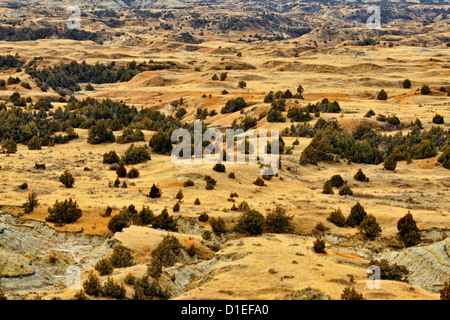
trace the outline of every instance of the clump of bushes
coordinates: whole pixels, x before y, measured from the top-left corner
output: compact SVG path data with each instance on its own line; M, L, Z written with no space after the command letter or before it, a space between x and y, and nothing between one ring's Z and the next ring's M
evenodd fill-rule
M342 212L340 208L338 208L330 213L330 215L325 219L328 221L334 224L339 227L345 227L346 225L346 219Z
M212 217L211 219L210 217L210 223L212 230L216 235L224 234L228 231L227 230L224 219L220 217L216 218Z
M86 294L97 297L101 295L102 293L102 287L98 278L94 273L95 272L90 272L90 273L87 280L83 282L83 288L86 293Z
M346 287L343 291L341 295L341 300L365 300L365 299L361 293L357 292L354 288Z
M247 233L250 235L258 235L262 233L264 224L264 216L256 210L249 210L242 214L234 228L236 232L237 231L243 233Z
M369 214L363 220L359 226L361 234L366 238L369 239L373 239L380 234L382 230L378 223L376 219L373 215Z
M213 169L214 171L223 173L226 172L226 169L224 164L216 163L213 167Z
M101 276L109 275L113 273L114 267L109 259L103 258L97 262L95 266L95 270L97 270Z
M149 197L153 199L160 198L162 194L162 192L160 188L158 188L154 183L151 188L147 197Z
M313 250L317 253L326 253L325 246L326 248L325 241L321 239L316 239L316 240L313 245Z
M178 231L178 228L176 222L173 218L173 217L168 214L168 210L166 209L167 208L163 209L159 215L155 216L152 223L154 228L156 229L160 229L172 231Z
M189 180L186 180L183 184L184 187L188 187L196 185L195 184L193 180L187 179Z
M366 211L364 209L360 203L358 201L351 209L350 214L347 218L346 221L346 225L350 226L351 227L359 226L367 215Z
M175 265L179 258L183 249L183 247L177 237L170 235L166 235L155 249L151 252L152 259L159 262L162 267L169 267Z
M397 164L397 160L395 156L395 155L392 154L386 158L383 164L383 165L386 170L393 171L396 169Z
M364 182L368 182L369 180L369 178L363 173L362 169L359 169L355 175L354 174L354 179L358 181Z
M41 140L37 136L33 136L29 141L27 145L28 149L31 150L41 150L42 144Z
M46 218L46 221L61 224L67 223L71 223L77 221L82 215L82 210L78 206L77 202L72 200L72 198L67 199L62 202L56 201L52 208L48 208L48 212L51 214Z
M269 211L265 218L265 222L264 226L266 231L270 233L291 233L293 230L292 222L293 216L287 214L286 209L281 206L277 205L274 210Z
M137 168L131 168L127 174L127 177L130 179L134 179L139 177L140 173Z
M137 164L146 162L152 159L149 153L145 147L135 147L132 143L121 159L124 164Z
M412 214L408 213L397 222L398 235L403 242L406 247L413 246L421 242L421 238L420 233Z
M383 259L379 261L375 260L371 260L368 265L371 266L378 266L380 269L380 278L383 279L388 280L408 282L408 279L409 271L405 266L401 265L394 264L392 265L389 264L388 260L384 259Z
M101 295L105 297L108 297L116 299L124 299L126 296L126 291L123 285L120 285L114 282L113 278L108 278L103 285Z
M265 182L264 181L261 177L259 177L252 183L258 186L266 186Z
M203 213L199 215L198 220L201 222L207 222L209 219L209 215L207 213Z
M347 195L351 195L349 196L353 195L353 192L350 187L346 184L344 186L339 189L339 195L342 196Z
M75 182L75 180L73 176L70 172L70 171L66 169L62 174L59 179L59 181L63 184L65 188L72 188Z
M441 163L444 168L449 169L450 169L450 147L447 147L442 154L441 154L437 160L438 163Z
M36 191L35 193L34 191L29 194L25 203L23 206L24 210L24 213L30 213L34 211L34 208L38 206L39 204L39 200L38 202Z
M386 91L383 89L382 88L378 94L377 93L376 99L379 100L387 100L388 97Z
M104 164L108 164L119 163L120 160L119 157L115 151L111 151L106 153L103 155L103 162Z
M221 113L223 114L228 113L239 111L244 108L247 107L247 103L245 101L242 97L237 97L237 98L227 101L226 105L221 109Z
M441 115L436 113L432 120L433 123L438 124L443 124L444 122L444 117Z

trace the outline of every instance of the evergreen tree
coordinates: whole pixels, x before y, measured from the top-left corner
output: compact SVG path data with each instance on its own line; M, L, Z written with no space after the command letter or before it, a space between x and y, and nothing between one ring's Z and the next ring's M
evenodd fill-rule
M382 230L378 223L376 219L373 215L369 214L364 218L359 227L360 227L361 234L365 237L369 239L373 239L380 234Z
M367 215L366 211L364 209L360 203L358 202L351 208L350 215L347 217L346 224L347 225L351 227L359 226Z
M33 136L29 141L27 145L29 150L41 150L42 145L41 141L37 136Z
M155 199L156 198L160 198L162 193L160 189L154 184L153 184L148 195L148 197Z

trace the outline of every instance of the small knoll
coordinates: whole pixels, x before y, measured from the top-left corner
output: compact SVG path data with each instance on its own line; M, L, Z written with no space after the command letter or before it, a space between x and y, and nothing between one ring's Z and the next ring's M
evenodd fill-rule
M392 263L396 263L400 265L405 265L410 272L409 279L410 283L424 288L433 292L437 292L441 289L444 282L447 281L450 275L450 240L447 239L442 241L428 245L408 248L400 252L391 251L382 254L381 257L387 259Z
M286 63L278 61L274 62L267 62L263 64L266 68L271 68L275 71L305 72L322 73L344 74L363 73L367 73L372 72L379 71L385 67L374 64L367 63L354 65L343 67L334 66L325 64L306 64L298 62L292 62Z
M0 252L0 277L14 278L33 275L35 273L34 269L31 265L31 261L27 258L20 254L15 253L8 250L2 249Z
M203 239L199 236L185 234L139 226L132 226L124 229L120 232L115 233L114 238L122 243L126 247L134 251L135 259L144 261L159 244L163 238L165 236L170 234L178 238L182 245L188 248L193 244L197 250L198 256L202 259L211 259L214 255L212 251L203 244Z
M132 87L163 87L171 85L173 85L178 82L177 81L173 79L169 79L158 75L155 75L151 72L147 71L137 75L131 80L127 83L127 86Z
M254 70L257 68L256 67L250 64L245 62L235 61L230 61L226 62L220 62L216 64L211 66L208 70L224 70L228 69L233 70Z

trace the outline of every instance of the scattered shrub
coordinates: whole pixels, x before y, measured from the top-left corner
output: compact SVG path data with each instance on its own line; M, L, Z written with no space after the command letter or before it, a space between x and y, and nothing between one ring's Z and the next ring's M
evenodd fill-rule
M433 117L432 122L435 124L444 124L444 120L443 116L440 116L442 115L435 113L437 114Z
M17 145L15 141L11 138L7 139L2 142L2 150L8 154L12 154L17 152Z
M322 192L324 194L334 194L333 188L332 186L332 182L331 184L330 180L327 180L324 184Z
M159 215L155 216L153 223L153 227L156 229L160 229L172 231L178 231L178 228L175 220L168 214L168 211L165 207Z
M427 95L431 93L430 87L428 85L424 85L422 86L420 91L422 95Z
M99 296L100 296L102 292L102 288L99 280L97 276L92 272L88 275L88 279L84 282L83 283L83 288L86 293L86 294L98 297Z
M114 268L114 267L110 261L109 259L103 258L97 262L95 266L95 270L97 270L101 276L109 275L113 272Z
M130 179L134 179L139 177L140 173L136 168L131 168L127 174L127 177Z
M389 260L383 259L379 261L375 260L371 260L369 263L369 266L378 266L380 269L380 278L386 280L400 281L407 282L408 280L409 271L405 266L401 265L400 266L396 264L390 265L388 261Z
M119 158L115 151L111 151L109 152L104 154L103 157L103 162L104 164L108 164L119 163Z
M378 100L387 100L388 97L387 94L383 88L377 95L376 98Z
M342 212L340 208L338 208L330 213L326 220L334 224L339 227L345 227L346 223L346 219Z
M411 84L412 85L410 80L409 79L405 79L402 83L402 87L406 89L411 88Z
M344 181L340 175L335 175L331 177L329 181L333 187L338 188L342 187L344 185Z
M287 214L287 212L285 208L281 206L277 205L274 210L271 210L267 213L264 226L267 232L272 233L290 233L293 231L293 227L291 223L293 219L293 216Z
M124 299L126 296L126 291L123 285L120 285L114 282L113 278L108 277L108 278L105 282L102 287L102 296L108 297L116 299Z
M343 291L341 295L341 300L365 300L365 299L361 293L357 292L354 288L346 287Z
M29 141L27 145L28 149L31 150L41 150L42 144L41 140L37 136L33 136Z
M131 272L127 274L124 279L124 283L130 285L134 285L134 284L136 280L136 278Z
M227 231L225 224L225 221L220 217L216 218L212 217L211 219L210 217L210 224L212 228L212 230L216 235L225 234Z
M360 203L358 201L351 209L350 214L347 218L346 221L346 225L350 226L351 227L359 226L367 215L366 211L364 209Z
M70 171L66 169L62 174L59 179L59 181L63 184L65 188L72 188L75 182L75 180L73 176L70 172Z
M368 182L369 180L369 178L363 173L362 169L359 169L355 175L354 174L354 179L358 181L364 182Z
M359 227L360 229L361 234L365 237L369 239L373 239L378 236L381 232L382 230L378 223L376 219L373 215L369 214L364 218Z
M217 172L222 172L222 173L226 172L226 169L224 164L217 163L213 166L213 170Z
M117 168L116 173L118 177L119 178L125 178L127 176L127 172L126 169L123 164L120 164L118 170Z
M209 219L209 215L207 213L203 213L199 215L198 220L201 222L207 222Z
M36 192L32 191L34 192L29 193L26 201L24 205L23 205L25 214L26 213L30 213L34 211L34 208L38 206L39 205L39 201L38 201Z
M266 186L265 182L264 181L261 177L259 177L252 183L258 186Z
M46 221L56 223L71 223L77 221L82 215L82 210L78 206L77 202L72 200L72 198L67 199L62 202L56 201L52 208L48 208L48 212L51 214L46 218Z
M161 189L156 186L157 185L153 184L148 195L147 196L154 199L159 198L161 197L162 193Z
M264 216L256 210L249 210L242 214L237 223L235 227L236 231L244 233L247 233L251 235L258 235L262 233L264 224Z
M418 227L417 228L416 222L411 214L409 212L397 222L398 235L405 245L407 247L413 246L420 243L421 239Z
M183 183L184 188L185 187L195 186L193 185L195 185L194 181L193 181L189 179L187 180Z
M201 203L199 199L200 198L196 198L195 202L194 200L194 205L200 205Z
M316 239L316 240L313 245L313 250L317 253L326 253L325 246L325 241L321 239Z
M349 196L353 195L353 192L350 187L346 184L344 186L339 189L339 195L342 196L347 195L351 195Z
M132 254L130 250L121 245L119 245L114 248L113 253L110 259L111 264L116 268L125 268L134 265L133 258Z
M180 202L181 202L184 197L182 190L180 189L177 193L175 197L175 199L179 200L177 201Z
M386 170L393 171L396 169L397 161L396 156L392 154L386 158L383 164L383 165Z
M443 288L439 291L440 295L440 300L450 300L450 280L445 282Z

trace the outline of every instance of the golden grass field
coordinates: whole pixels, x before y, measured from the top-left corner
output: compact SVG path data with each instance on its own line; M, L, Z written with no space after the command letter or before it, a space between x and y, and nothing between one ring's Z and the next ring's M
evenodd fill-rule
M355 288L368 299L439 299L438 294L413 285L392 281L383 281L381 291L370 291L365 285L365 259L354 253L352 242L361 244L357 229L337 227L325 220L332 210L340 208L346 216L354 204L359 201L368 213L376 217L382 229L381 237L367 245L382 250L394 239L397 232L396 222L409 211L414 216L420 229L450 229L450 172L436 163L436 158L400 162L394 172L384 170L382 165L367 165L342 163L301 166L298 158L311 139L300 138L291 155L281 155L282 167L278 176L266 182L267 186L259 187L252 183L261 173L258 165L226 165L226 174L212 171L212 165L177 165L167 156L152 154L152 160L135 166L141 173L126 189L108 187L117 177L102 160L103 153L113 150L122 155L130 144L113 144L91 145L87 143L87 130L76 129L79 138L66 144L35 151L19 144L17 153L9 155L0 154L0 203L5 211L20 215L28 193L35 190L41 203L34 212L23 217L45 222L47 210L55 201L73 197L83 211L83 216L76 222L55 229L113 236L107 227L109 218L99 216L108 205L115 208L113 216L124 206L134 204L138 210L146 204L157 214L166 207L174 217L195 218L204 211L211 217L223 217L231 228L240 216L231 210L230 193L237 192L236 205L245 200L253 208L264 214L278 204L284 206L292 216L296 235L271 235L243 238L243 244L237 246L238 239L230 239L216 255L221 256L240 256L235 260L218 263L208 271L215 280L205 283L191 283L187 291L177 299L273 299L310 286L338 299L344 287L349 286L347 274L355 275ZM95 91L77 93L76 98L88 96L124 101L128 104L172 112L171 102L183 98L188 113L182 121L193 122L198 107L218 111L218 116L207 118L206 123L212 127L226 128L244 116L238 112L221 115L220 110L227 100L240 96L253 105L245 109L245 115L256 116L271 106L262 102L267 92L290 89L293 93L300 83L305 90L303 100L298 100L301 106L324 99L338 100L343 111L338 114L320 114L326 119L334 118L345 128L352 130L360 123L369 122L377 126L375 119L363 117L370 108L377 114L397 115L405 125L419 117L425 129L432 127L432 117L439 112L447 121L442 127L447 130L450 117L450 97L436 89L450 84L450 57L447 47L377 46L362 47L344 46L306 50L294 57L281 54L298 47L292 41L256 44L249 44L213 40L202 43L197 51L187 51L182 44L174 44L157 39L149 46L100 45L90 41L48 40L14 42L0 42L1 54L16 54L27 60L37 55L43 57L46 63L77 61L95 62L172 61L181 67L176 69L144 72L125 83L95 85ZM115 271L114 276L120 278L129 271L144 272L151 251L161 239L155 230L133 226L114 236L135 251L139 265L126 270ZM328 235L349 239L346 247L330 246L324 256L312 252L312 230L319 221L329 228ZM339 173L353 190L354 196L325 195L321 193L324 182ZM16 90L23 96L31 96L34 100L47 93L12 85L0 93L0 98L5 100ZM75 187L67 190L57 179L66 168L75 176ZM257 123L256 129L285 129L290 123L268 123L265 118ZM157 184L162 190L162 198L153 201L146 196L152 184ZM184 196L179 213L172 213L176 193L182 188ZM205 190L204 174L210 175L218 181L215 190ZM226 65L232 66L225 81L212 81L211 76L221 73ZM367 183L357 182L352 178L360 167L371 180ZM17 73L12 69L1 74L0 79L7 79L11 74L32 83L25 73ZM430 85L433 94L424 96L417 90L424 84ZM383 88L389 95L385 102L373 98ZM402 89L401 82L408 77L414 85L409 89ZM46 163L46 171L32 169L35 163ZM183 181L193 179L196 186L184 188ZM17 188L24 181L30 189L22 192ZM237 84L241 79L247 82L246 89L240 89ZM62 297L70 297L74 290L57 293ZM147 145L154 132L144 131ZM291 146L295 138L285 137L286 146ZM206 259L214 255L204 247ZM230 171L235 173L236 179L227 178ZM201 202L201 206L194 206L197 196ZM209 223L200 223L203 228L210 229ZM277 274L268 274L269 268L274 268ZM223 89L229 90L229 95L221 95ZM196 245L204 246L199 236ZM280 280L285 275L294 277ZM242 51L241 59L235 55ZM83 171L86 166L93 171Z

